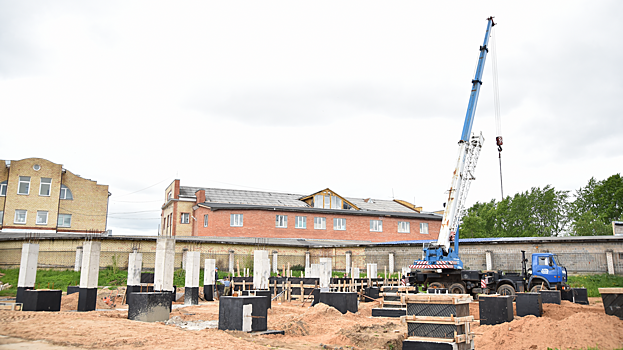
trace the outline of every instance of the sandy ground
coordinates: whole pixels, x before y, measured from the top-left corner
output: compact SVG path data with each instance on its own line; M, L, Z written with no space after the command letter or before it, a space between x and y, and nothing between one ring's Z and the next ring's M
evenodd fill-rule
M74 312L78 295L63 296L61 313L0 311L0 346L0 350L35 349L58 350L71 348L78 349L180 349L206 348L211 349L294 349L298 350L319 349L401 349L401 342L406 332L406 325L400 323L399 319L371 317L371 310L378 303L361 303L359 313L343 315L333 308L320 304L312 308L299 302L274 303L268 314L268 329L285 330L286 335L251 335L246 333L208 329L193 331L162 323L145 323L127 320L127 310L111 309L107 304L98 302L98 308L106 309L90 312ZM540 318L530 317L515 318L512 322L494 326L474 326L476 350L506 349L545 349L549 348L576 349L599 346L600 350L623 348L623 321L615 317L605 315L602 305L597 298L593 298L590 305L579 305L564 301L560 305L544 304L544 316ZM218 320L218 302L203 303L198 306L181 307L172 311L171 318L176 316L185 321ZM478 319L478 303L471 303L470 312ZM111 292L106 292L99 296L106 296Z

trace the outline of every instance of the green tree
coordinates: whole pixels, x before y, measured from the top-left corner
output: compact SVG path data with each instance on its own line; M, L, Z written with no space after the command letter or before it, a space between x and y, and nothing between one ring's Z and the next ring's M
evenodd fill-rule
M592 177L586 186L576 190L570 212L570 219L572 223L570 234L579 236L600 235L606 235L611 234L611 222L623 219L623 179L619 174L611 176L605 180L597 181Z

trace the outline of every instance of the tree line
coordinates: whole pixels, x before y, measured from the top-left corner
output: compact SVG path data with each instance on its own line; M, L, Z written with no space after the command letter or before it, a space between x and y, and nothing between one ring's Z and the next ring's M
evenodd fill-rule
M529 237L538 236L542 237L561 236L579 236L612 235L612 221L623 221L623 178L619 173L599 182L592 177L586 186L580 188L573 193L565 190L557 190L549 184L543 188L534 187L527 191L506 197L502 201L478 202L468 209L460 226L460 236L464 238L503 237Z

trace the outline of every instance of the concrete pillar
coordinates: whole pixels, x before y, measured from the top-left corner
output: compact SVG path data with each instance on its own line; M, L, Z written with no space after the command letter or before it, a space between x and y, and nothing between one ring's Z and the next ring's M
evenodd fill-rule
M356 267L354 268L353 269L352 278L358 278L356 279L360 278L360 269Z
M606 254L607 268L608 274L613 275L615 274L614 264L613 255L613 250L606 250Z
M277 251L273 251L272 271L274 273L278 273L278 253Z
M140 292L141 284L142 260L142 253L138 253L136 250L129 254L128 265L128 272L126 294L126 303L129 305L131 302L132 297L132 293Z
M329 272L330 277L332 273L332 259L330 258L320 258L319 261L320 264L324 264L328 267L326 267Z
M320 278L320 265L322 264L311 264L310 268L309 277L314 278ZM307 273L306 274L307 276Z
M154 282L154 292L168 292L175 293L173 286L175 251L175 239L171 238L159 238L157 240L155 261Z
M378 271L377 264L375 263L369 263L366 265L367 269L367 278L377 278L378 276Z
M234 250L229 250L229 273L233 275L234 273L234 263L235 265L234 256Z
M307 251L305 253L305 266L306 268L311 266L310 259L310 253L311 252Z
M264 250L254 250L254 259L253 282L253 286L255 290L265 290L269 289L269 285L270 269L268 251Z
M204 266L204 297L206 301L214 301L214 288L216 284L216 274L215 276L216 260L214 259L205 259Z
M83 253L83 248L84 247L80 246L76 248L76 253L75 262L74 271L80 271L82 263Z
M345 261L346 269L346 273L350 275L351 271L352 252L353 251L346 251L346 263Z
M198 305L199 289L200 265L200 252L196 251L186 251L185 287L185 294L184 305Z
M182 251L182 264L181 268L186 271L186 262L188 250L188 248L183 248Z
M312 274L312 270L311 266L309 267L305 267L304 275L306 279L307 278L309 277L309 278L313 277Z
M83 256L81 268L79 292L78 311L91 311L95 310L96 306L100 259L101 245L101 241L86 241L83 246Z
M485 253L486 253L486 270L493 270L493 262L492 251L487 250Z
M395 269L395 254L394 252L390 252L389 255L389 273L390 275L394 273Z
M27 243L22 244L22 251L19 274L17 288L16 303L23 303L23 295L25 290L35 289L36 274L37 270L39 248L39 244Z

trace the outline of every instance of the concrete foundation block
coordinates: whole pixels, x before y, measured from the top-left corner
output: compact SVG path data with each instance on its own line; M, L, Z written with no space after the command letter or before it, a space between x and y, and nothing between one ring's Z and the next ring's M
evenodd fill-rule
M512 321L514 319L513 306L513 296L480 296L479 299L480 325L494 325Z
M199 295L199 287L185 287L184 300L184 305L198 305Z
M78 307L77 311L93 311L96 309L97 293L97 288L79 288L79 294ZM82 271L83 273L85 269L83 267Z
M380 289L377 287L367 287L364 289L364 293L365 297L363 299L364 302L371 302L380 297Z
M68 286L67 289L67 295L73 294L74 293L78 293L80 288L79 286Z
M22 311L60 311L62 291L60 290L26 290L23 294L23 304Z
M220 298L219 305L219 330L235 330L248 332L263 331L267 331L267 306L265 297L244 296L240 297L231 297L225 296Z
M319 297L320 302L326 304L335 308L343 314L345 314L348 312L356 313L358 309L357 293L345 292L320 292Z
M444 304L422 303L407 303L407 315L425 316L446 317L460 317L469 316L469 304Z
M213 285L204 285L203 294L204 292L204 299L207 301L214 301L214 290L215 286Z
M539 293L518 293L515 295L516 305L516 311L518 317L523 317L529 315L533 315L537 317L541 317L543 313L542 302L542 295Z
M16 302L17 303L23 303L24 301L24 292L30 290L34 290L34 287L17 287Z
M403 341L402 346L402 350L470 350L474 349L472 344L465 343L445 342L433 342L423 341L407 340L409 339Z
M541 290L540 292L542 296L542 301L544 304L549 303L551 303L560 305L561 303L561 292L558 290Z
M256 296L265 297L267 302L267 307L270 309L272 306L271 296L272 297L271 291L267 290L248 290L246 291L242 291L242 296Z
M623 288L598 288L601 295L604 306L605 312L607 315L611 315L616 316L623 320Z
M395 317L397 318L402 316L406 316L406 308L374 308L370 311L372 311L372 317Z
M148 322L158 322L167 321L169 318L171 310L171 297L169 292L158 293L154 292L148 293L139 293L132 293L131 303L129 303L128 315L128 319L137 321Z

